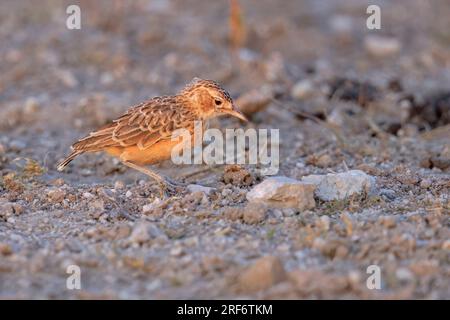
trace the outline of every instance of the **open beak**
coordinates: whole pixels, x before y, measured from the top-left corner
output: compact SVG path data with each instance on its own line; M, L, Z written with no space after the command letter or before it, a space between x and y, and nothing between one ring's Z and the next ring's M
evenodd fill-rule
M236 106L233 105L233 108L230 110L224 110L225 113L240 119L241 120L245 121L243 122L248 122L248 120L245 115L238 110Z

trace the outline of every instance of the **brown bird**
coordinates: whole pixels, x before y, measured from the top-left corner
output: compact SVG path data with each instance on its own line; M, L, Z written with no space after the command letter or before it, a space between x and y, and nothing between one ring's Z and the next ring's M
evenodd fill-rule
M173 96L156 97L131 108L122 116L96 131L92 132L86 137L81 139L72 145L72 152L57 167L58 171L62 171L74 158L84 153L103 151L120 159L123 164L139 171L149 176L158 182L163 189L174 188L176 184L149 169L143 166L158 163L165 160L170 159L172 148L180 142L176 140L172 141L172 133L178 129L186 129L193 133L195 120L204 122L214 117L229 114L242 120L247 121L246 117L236 108L230 95L216 81L194 78L188 85L177 94Z

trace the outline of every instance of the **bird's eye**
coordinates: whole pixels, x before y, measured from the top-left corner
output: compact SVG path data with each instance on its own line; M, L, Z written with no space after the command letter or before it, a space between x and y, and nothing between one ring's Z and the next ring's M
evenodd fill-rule
M218 107L219 106L222 104L222 101L217 99L216 98L215 103Z

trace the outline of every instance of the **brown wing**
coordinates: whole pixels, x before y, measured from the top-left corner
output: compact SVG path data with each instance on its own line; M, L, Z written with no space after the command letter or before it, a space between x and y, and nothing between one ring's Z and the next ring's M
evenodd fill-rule
M193 127L195 116L192 112L177 101L176 97L157 97L130 109L122 116L111 123L98 130L93 132L88 136L75 143L72 147L74 151L99 151L109 147L118 147L137 146L141 149L146 149L158 141L171 138L172 132L177 129Z

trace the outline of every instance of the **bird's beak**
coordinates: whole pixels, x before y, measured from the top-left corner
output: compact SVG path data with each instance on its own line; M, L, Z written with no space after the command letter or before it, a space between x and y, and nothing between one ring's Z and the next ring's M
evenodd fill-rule
M248 120L244 114L238 110L236 106L234 104L232 108L233 109L228 110L224 110L224 114L225 113L244 121L244 122L248 122Z

